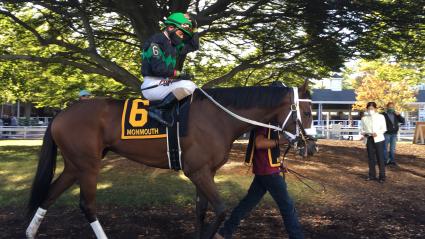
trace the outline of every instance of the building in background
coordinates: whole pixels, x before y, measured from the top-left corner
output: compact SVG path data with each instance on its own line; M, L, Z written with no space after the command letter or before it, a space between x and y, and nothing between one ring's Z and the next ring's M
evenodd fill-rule
M341 91L343 88L343 78L342 74L338 73L334 73L330 78L323 78L325 79L315 81L314 89L329 89L333 91Z
M356 95L354 90L350 89L343 89L343 77L339 74L335 74L331 77L315 82L314 89L312 91L312 97L314 124L323 126L331 124L340 124L344 126L350 126L357 127L362 116L362 112L351 110L356 101ZM425 84L423 84L418 86L418 93L416 97L416 102L409 104L413 111L407 112L401 112L407 119L406 125L414 125L414 122L419 121L425 121Z
M18 121L18 125L47 125L48 123L57 111L58 110L53 108L47 107L37 108L31 103L23 103L19 102L13 103L8 103L0 104L0 119L5 119L7 123L11 117L16 117ZM9 126L8 123L3 126Z

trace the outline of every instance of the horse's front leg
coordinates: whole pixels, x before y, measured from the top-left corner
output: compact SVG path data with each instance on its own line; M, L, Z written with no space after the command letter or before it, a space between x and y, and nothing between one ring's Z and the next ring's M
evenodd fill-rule
M196 190L196 226L195 237L196 239L200 239L204 230L204 224L206 213L208 206L208 200L200 190L198 187Z
M213 222L206 230L202 230L201 237L207 239L211 239L214 235L225 218L226 214L225 213L225 206L222 200L219 195L218 191L213 178L215 174L206 166L201 169L191 174L189 177L191 180L205 197L212 206L215 213L215 217Z

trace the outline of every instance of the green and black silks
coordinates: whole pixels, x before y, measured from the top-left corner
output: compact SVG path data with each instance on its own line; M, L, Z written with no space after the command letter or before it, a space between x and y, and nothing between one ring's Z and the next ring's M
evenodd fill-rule
M181 56L199 49L199 38L194 36L189 40L184 42L178 46L174 46L164 33L158 33L149 38L143 45L142 60L142 75L145 76L163 77L164 78L170 77L174 77L176 73L176 70L181 70L176 66L179 66L178 61Z

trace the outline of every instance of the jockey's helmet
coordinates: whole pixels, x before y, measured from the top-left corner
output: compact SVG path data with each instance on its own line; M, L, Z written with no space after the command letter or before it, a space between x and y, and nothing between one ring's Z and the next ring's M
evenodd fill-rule
M193 27L192 23L189 18L186 17L184 13L178 12L174 12L164 21L165 25L170 26L174 26L181 30L190 37L194 36L193 35Z

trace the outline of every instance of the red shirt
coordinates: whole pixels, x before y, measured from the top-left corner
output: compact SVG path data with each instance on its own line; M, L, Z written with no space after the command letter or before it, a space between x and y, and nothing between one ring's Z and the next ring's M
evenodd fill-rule
M254 150L253 165L253 173L256 175L268 175L273 174L281 172L280 171L279 167L272 167L269 162L269 160L268 149L259 149L255 148ZM258 128L255 132L256 137L259 135L264 135L266 139L267 137L268 139L268 129L266 128Z

